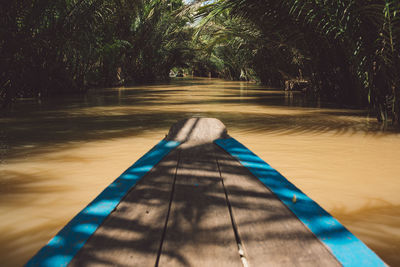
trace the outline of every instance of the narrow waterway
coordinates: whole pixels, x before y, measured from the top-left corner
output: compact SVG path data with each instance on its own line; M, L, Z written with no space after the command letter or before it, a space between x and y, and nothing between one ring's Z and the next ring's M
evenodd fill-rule
M3 111L0 118L0 257L2 266L18 266L23 264L70 220L109 184L142 155L166 135L171 124L180 119L193 116L216 117L227 126L229 134L241 142L271 165L338 219L351 231L362 240L390 265L400 266L400 134L394 130L386 130L364 111L338 109L319 103L315 104L305 101L301 95L294 95L244 82L229 82L211 79L187 79L166 84L96 90L83 96L72 96L41 100L29 99L18 101L11 110Z

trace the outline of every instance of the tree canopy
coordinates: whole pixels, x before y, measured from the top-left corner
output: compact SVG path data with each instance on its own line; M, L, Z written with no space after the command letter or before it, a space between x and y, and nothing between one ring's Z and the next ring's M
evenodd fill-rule
M5 105L18 97L77 92L93 86L107 86L165 80L172 68L181 68L198 75L218 77L235 80L253 80L271 86L285 88L288 81L304 81L307 85L307 92L325 100L352 106L370 107L376 111L378 120L400 122L400 2L396 0L234 0L196 1L189 4L178 0L17 0L13 1L2 1L0 5L0 71L0 99Z

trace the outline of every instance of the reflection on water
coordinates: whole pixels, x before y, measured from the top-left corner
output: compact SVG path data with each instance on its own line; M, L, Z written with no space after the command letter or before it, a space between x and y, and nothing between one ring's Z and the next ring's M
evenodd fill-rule
M307 101L299 95L290 94L246 83L204 79L185 80L165 85L154 85L125 88L112 88L89 93L84 96L63 97L38 101L33 99L18 102L15 106L0 117L0 245L0 256L3 266L22 265L77 213L121 173L156 143L165 136L171 124L180 119L192 116L217 117L227 125L229 133L265 160L330 212L383 258L388 264L400 265L400 181L399 177L400 169L400 135L393 130L382 131L381 126L364 111L335 109L324 104Z

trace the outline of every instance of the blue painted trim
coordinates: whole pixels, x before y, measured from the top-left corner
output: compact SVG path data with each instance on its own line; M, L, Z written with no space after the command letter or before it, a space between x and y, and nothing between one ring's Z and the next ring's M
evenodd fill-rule
M162 140L122 174L99 195L84 209L78 214L53 238L32 258L26 264L27 267L36 266L41 266L56 267L67 266L76 254L83 246L88 239L97 229L120 202L122 199L137 182L172 150L176 148L180 143L179 142Z
M282 201L330 250L342 265L355 267L364 266L387 266L384 262L370 249L360 240L351 233L346 228L315 202L297 188L278 172L248 149L243 145L233 138L216 140L215 143L234 157L254 175ZM294 195L298 198L294 204L292 200Z

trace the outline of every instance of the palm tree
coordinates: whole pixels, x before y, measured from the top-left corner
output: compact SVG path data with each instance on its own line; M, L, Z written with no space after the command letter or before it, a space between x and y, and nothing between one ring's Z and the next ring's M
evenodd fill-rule
M89 85L112 85L117 82L121 71L127 80L140 81L148 81L159 78L165 78L173 65L181 64L190 49L192 31L186 26L190 16L179 11L184 8L182 0L114 0L110 1L98 0L18 0L16 1L2 1L0 8L1 29L0 34L0 99L7 105L15 97L40 95L83 90Z
M259 74L263 73L268 75L262 81L273 81L286 79L295 73L293 69L298 68L312 84L314 92L324 98L338 103L363 105L368 101L377 113L378 119L387 120L390 114L393 120L399 121L399 55L399 21L400 3L395 0L341 0L337 1L319 0L220 0L206 6L206 15L205 20L209 22L212 18L228 9L232 17L240 18L245 23L252 23L254 29L260 32L260 39L265 43L257 49L258 55L253 67ZM265 67L266 63L271 67Z

